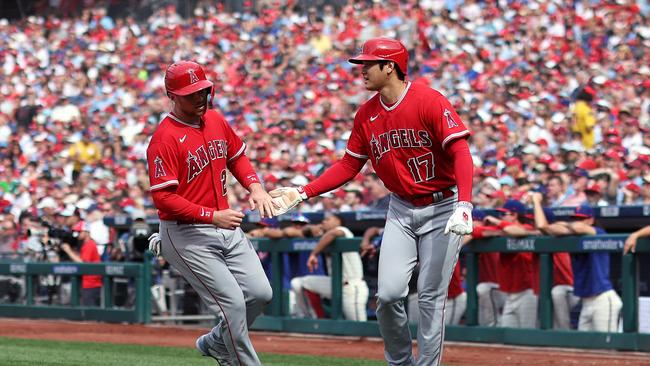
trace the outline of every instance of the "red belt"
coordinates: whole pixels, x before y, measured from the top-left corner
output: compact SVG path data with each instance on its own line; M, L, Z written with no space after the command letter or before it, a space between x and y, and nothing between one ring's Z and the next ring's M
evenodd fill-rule
M439 191L433 192L430 194L423 196L417 196L405 197L399 196L399 198L410 203L414 206L418 207L427 206L441 201L455 195L454 191L448 188Z

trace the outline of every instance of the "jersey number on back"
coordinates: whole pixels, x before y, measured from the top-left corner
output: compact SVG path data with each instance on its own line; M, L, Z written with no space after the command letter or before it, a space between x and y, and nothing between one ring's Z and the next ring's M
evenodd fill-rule
M412 176L415 183L419 183L424 181L428 181L434 178L434 166L435 168L433 152L431 152L415 157L411 158L407 160L407 164L410 170Z

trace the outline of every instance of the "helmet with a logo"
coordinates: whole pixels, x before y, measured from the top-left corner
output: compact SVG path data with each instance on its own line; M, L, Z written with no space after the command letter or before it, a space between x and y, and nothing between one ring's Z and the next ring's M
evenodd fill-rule
M182 96L191 94L203 89L211 88L213 87L213 83L207 79L204 70L198 63L191 61L179 61L169 66L166 71L165 76L165 86L166 92Z
M364 44L360 54L348 60L350 63L361 64L365 61L381 61L379 60L393 61L404 74L407 74L408 62L408 52L404 45L399 40L383 37L368 39Z

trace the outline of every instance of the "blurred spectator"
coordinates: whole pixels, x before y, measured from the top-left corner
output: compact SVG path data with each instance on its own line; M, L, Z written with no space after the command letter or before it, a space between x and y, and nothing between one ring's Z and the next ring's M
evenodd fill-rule
M80 221L71 229L77 234L80 248L78 252L67 243L62 243L61 248L74 262L81 263L94 263L101 262L96 243L90 237L89 227L87 223ZM92 275L82 276L81 297L81 304L84 306L100 306L101 300L102 276Z
M381 180L377 176L375 172L370 172L365 174L363 185L366 188L371 200L368 204L368 209L371 210L383 211L387 211L390 200L390 191L386 188Z
M342 260L342 277L343 285L342 292L343 314L346 320L367 321L367 305L369 292L368 287L364 279L363 268L359 252L345 252L341 254ZM306 275L308 276L296 277L291 280L291 288L295 295L297 306L301 315L314 318L316 316L303 292L307 290L317 294L323 298L331 299L332 293L332 280L330 276ZM354 238L353 233L347 228L342 225L342 218L335 214L328 214L323 221L322 225L323 233L316 246L311 252L307 262L307 266L311 272L319 267L319 256L337 237ZM331 261L328 255L326 260L327 266L327 273L332 274Z
M594 89L590 86L585 86L579 90L576 96L576 102L574 108L575 119L572 128L573 132L580 134L584 148L589 150L594 144L594 128L596 124L596 120L591 105L596 93Z
M601 252L595 251L586 253L571 253L571 259L574 276L574 293L582 299L582 307L578 327L579 331L592 331L613 333L618 331L619 317L623 302L613 288L610 277L610 256L608 252ZM583 204L576 209L572 222L559 221L549 224L540 205L536 205L536 225L543 231L549 234L558 236L567 235L591 235L606 234L603 229L595 225L594 212L592 207L587 204Z
M72 160L73 164L72 177L72 181L76 182L83 169L87 167L92 169L97 162L101 160L101 153L99 147L94 142L90 141L90 133L88 130L84 130L81 135L81 139L75 143L69 148L68 153L69 158Z

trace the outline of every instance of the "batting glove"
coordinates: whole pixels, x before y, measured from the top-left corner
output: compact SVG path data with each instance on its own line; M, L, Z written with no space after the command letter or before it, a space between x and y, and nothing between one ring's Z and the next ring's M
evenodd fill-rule
M469 202L463 201L458 202L455 210L449 219L445 228L444 233L446 235L450 232L459 235L466 235L471 234L473 230L472 213L473 205Z
M298 187L284 187L278 188L269 192L269 193L273 199L274 206L274 211L275 215L280 215L285 213L289 211L295 207L301 202L308 198L302 186Z
M160 249L161 241L161 237L159 233L153 233L149 238L149 249L156 257L160 255L161 251Z

